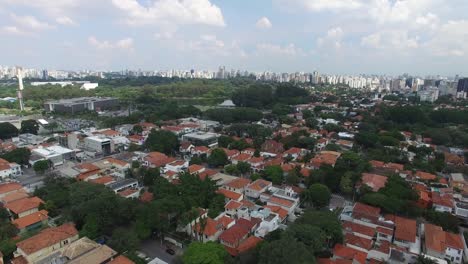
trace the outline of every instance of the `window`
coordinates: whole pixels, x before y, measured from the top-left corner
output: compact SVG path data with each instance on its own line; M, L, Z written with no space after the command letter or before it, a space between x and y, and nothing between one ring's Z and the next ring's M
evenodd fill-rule
M63 243L65 245L69 244L68 243L68 240L64 240Z

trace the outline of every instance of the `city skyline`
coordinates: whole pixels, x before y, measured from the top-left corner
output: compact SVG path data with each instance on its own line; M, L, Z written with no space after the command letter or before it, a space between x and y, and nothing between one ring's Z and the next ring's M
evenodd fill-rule
M27 68L39 68L71 70L88 69L112 71L127 69L217 69L219 65L255 72L311 72L315 70L332 74L380 74L397 75L407 72L413 75L423 75L468 76L468 40L465 32L468 27L468 16L462 11L468 9L468 2L460 0L410 0L404 1L382 0L308 0L285 0L235 1L203 0L181 1L155 0L142 1L132 0L113 0L91 1L64 0L59 2L0 0L0 28L2 56L2 65L21 65Z

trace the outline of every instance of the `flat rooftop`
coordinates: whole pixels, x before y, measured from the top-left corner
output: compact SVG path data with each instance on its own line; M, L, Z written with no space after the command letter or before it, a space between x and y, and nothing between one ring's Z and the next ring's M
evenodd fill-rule
M195 132L193 133L189 133L184 135L183 137L185 138L189 138L201 140L206 140L219 137L218 136L218 134L206 132Z

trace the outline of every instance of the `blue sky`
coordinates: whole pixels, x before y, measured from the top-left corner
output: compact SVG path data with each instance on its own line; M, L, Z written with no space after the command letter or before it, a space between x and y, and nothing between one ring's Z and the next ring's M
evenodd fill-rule
M464 0L54 0L0 0L0 64L55 69L88 69L105 70L134 69L215 69L220 65L232 68L254 71L270 71L285 72L317 70L321 72L345 74L373 73L380 74L400 74L406 72L416 74L468 75L468 1Z

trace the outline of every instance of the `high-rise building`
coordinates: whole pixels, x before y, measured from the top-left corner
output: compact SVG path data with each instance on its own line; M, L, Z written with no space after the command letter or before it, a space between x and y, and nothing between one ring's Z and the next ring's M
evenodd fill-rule
M48 72L45 68L42 72L42 79L44 80L48 80L49 76Z
M457 91L457 98L467 98L468 90L468 78L463 78L458 80Z

